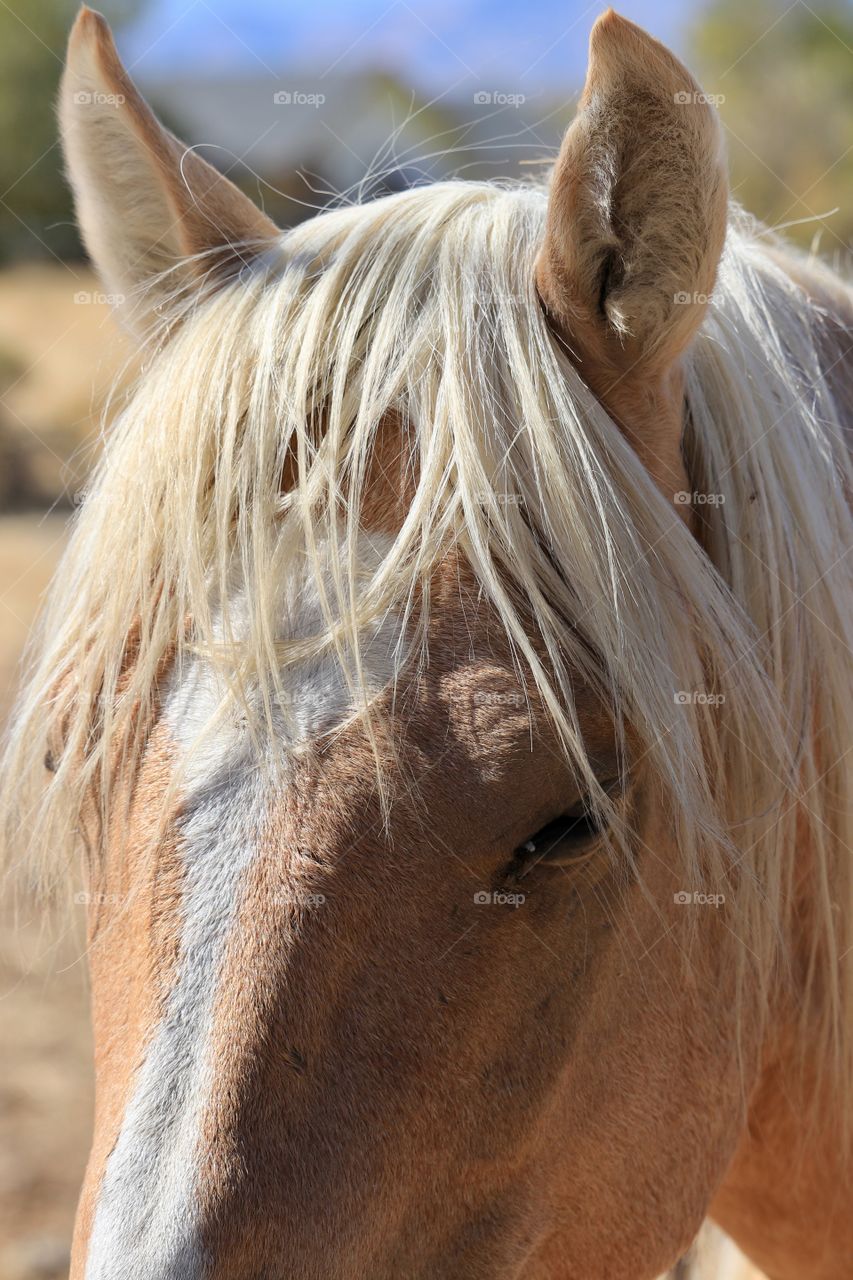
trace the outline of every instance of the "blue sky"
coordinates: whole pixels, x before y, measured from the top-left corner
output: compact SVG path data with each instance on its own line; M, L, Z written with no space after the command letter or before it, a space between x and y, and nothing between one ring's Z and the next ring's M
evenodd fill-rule
M582 79L589 26L607 4L583 0L378 0L150 0L140 17L120 34L120 48L142 79L180 71L242 74L255 68L309 67L322 73L353 73L367 66L395 70L401 79L431 93L451 92L456 84L532 92L576 84ZM696 0L623 0L618 9L678 50L682 46L685 24L702 2Z

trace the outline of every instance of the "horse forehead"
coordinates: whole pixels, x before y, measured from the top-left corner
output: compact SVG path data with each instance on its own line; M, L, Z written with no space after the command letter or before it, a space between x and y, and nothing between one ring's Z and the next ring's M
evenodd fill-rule
M462 554L451 550L434 570L425 662L411 644L417 621L402 607L386 607L361 625L356 644L311 646L341 614L331 576L332 559L345 566L352 559L364 580L380 568L395 535L375 529L359 533L353 549L341 542L333 555L329 544L293 560L271 594L274 638L283 655L270 702L250 677L234 697L234 667L222 669L214 656L187 655L171 674L165 705L166 718L190 788L210 786L223 771L242 767L263 748L283 761L300 759L316 741L345 731L351 748L361 733L360 711L384 697L389 709L399 680L405 692L407 712L417 722L431 724L439 735L446 726L468 741L474 758L490 743L495 749L512 737L529 735L532 714L541 709L536 689L520 675L505 632ZM215 620L214 647L221 640L224 655L239 648L251 625L249 591L237 584L227 604L227 615Z
M240 1092L234 1074L247 1069L247 1055L265 1032L250 1021L263 1002L245 1002L239 994L246 984L245 950L254 936L252 982L275 988L293 931L306 926L306 913L323 909L323 868L358 830L368 840L372 818L376 826L374 760L357 722L341 728L353 711L352 693L342 664L333 653L324 652L285 666L281 673L283 700L259 739L243 705L227 702L227 689L204 654L188 657L172 674L149 767L153 783L139 795L141 828L155 827L156 784L173 765L179 776L180 803L175 822L176 875L151 891L177 897L170 948L175 969L164 977L161 1000L150 1002L144 1051L111 1127L111 1152L106 1155L92 1209L87 1280L105 1280L115 1266L115 1241L133 1236L149 1273L200 1275L200 1244L216 1177L206 1150L209 1137L228 1128L227 1100ZM440 593L431 667L426 666L421 714L431 726L420 742L426 753L445 751L449 732L463 748L455 758L469 783L478 775L488 797L506 791L509 775L499 771L493 746L503 737L527 741L529 707L512 664L490 655L486 607L474 615L462 606L458 578L455 589ZM324 621L316 563L297 564L276 596L276 634L289 641L314 637ZM400 617L388 611L363 637L363 670L368 688L379 695L395 675L402 633ZM282 786L273 787L258 758L259 749L285 758ZM301 749L312 737L338 727L321 763ZM446 812L433 794L435 822L458 827L458 796ZM236 634L249 608L239 590L232 603ZM382 544L361 549L366 560L383 554ZM219 1088L224 1063L234 1088ZM246 1043L235 1041L235 1007ZM162 916L164 904L160 896L147 918ZM267 935L278 938L277 948L260 944ZM306 846L320 853L320 859L303 856Z
M301 748L339 727L394 682L404 656L403 618L399 610L387 609L363 623L356 644L312 644L343 614L331 578L332 552L327 546L317 557L302 556L291 563L272 593L273 639L281 648L281 662L275 674L275 689L264 691L251 676L242 679L234 696L239 664L227 655L239 652L252 627L249 591L238 584L214 623L213 652L185 659L173 673L164 707L172 736L186 762L188 785L211 783L223 767L233 769L248 761L261 747L285 754L298 754ZM387 535L366 534L359 537L354 553L360 571L374 572L391 542ZM349 550L342 546L337 553L345 565ZM222 662L216 651L221 646Z

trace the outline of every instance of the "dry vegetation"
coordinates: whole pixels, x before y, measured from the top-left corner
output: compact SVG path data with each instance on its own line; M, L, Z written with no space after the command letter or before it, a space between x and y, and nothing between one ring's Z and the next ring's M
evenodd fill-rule
M0 918L0 1122L0 1280L47 1280L67 1274L69 1232L90 1133L92 1096L91 1053L80 920L65 921L59 928L34 904L21 895L15 912L8 901ZM21 648L39 599L56 564L64 539L65 520L60 516L26 514L0 518L0 696L7 707Z
M97 448L97 426L107 389L127 355L105 302L97 299L99 287L86 269L44 266L21 266L0 275L0 505L8 510L0 519L0 708L5 719L13 692L19 658L40 598L61 554L69 507ZM23 894L14 908L4 892L0 928L0 1280L50 1280L67 1274L70 1231L91 1130L92 1078L82 919L52 921Z

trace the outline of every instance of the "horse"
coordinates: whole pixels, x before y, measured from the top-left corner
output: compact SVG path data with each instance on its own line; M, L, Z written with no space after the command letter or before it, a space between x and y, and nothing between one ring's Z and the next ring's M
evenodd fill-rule
M594 22L585 90L548 177L509 182L441 181L329 208L283 233L240 189L160 125L121 64L105 20L84 7L71 34L59 108L66 163L86 246L142 354L142 371L110 431L40 620L4 757L1 810L7 855L48 894L85 876L96 1071L94 1133L72 1248L72 1280L648 1280L673 1266L709 1218L774 1280L848 1280L853 1275L851 742L850 462L843 437L853 410L852 292L841 276L751 219L731 200L717 108L671 51L611 10Z

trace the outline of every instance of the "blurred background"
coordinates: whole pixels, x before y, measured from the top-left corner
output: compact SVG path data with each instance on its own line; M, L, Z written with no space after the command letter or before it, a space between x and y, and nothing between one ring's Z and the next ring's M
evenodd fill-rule
M102 0L126 65L163 119L287 226L340 199L364 198L447 175L521 177L553 156L582 86L589 27L604 5L576 0L539 0L532 6L497 0L159 0ZM108 391L133 377L134 352L115 327L106 296L84 260L63 172L53 111L66 37L77 6L70 0L0 0L0 706L6 715L27 630L63 545L67 525L109 422ZM618 7L684 57L717 103L726 128L735 196L762 220L839 262L849 256L853 233L853 4L846 0L624 0ZM82 920L48 920L42 907L22 901L0 916L0 1280L44 1280L67 1273L70 1228L87 1149L92 1100Z

